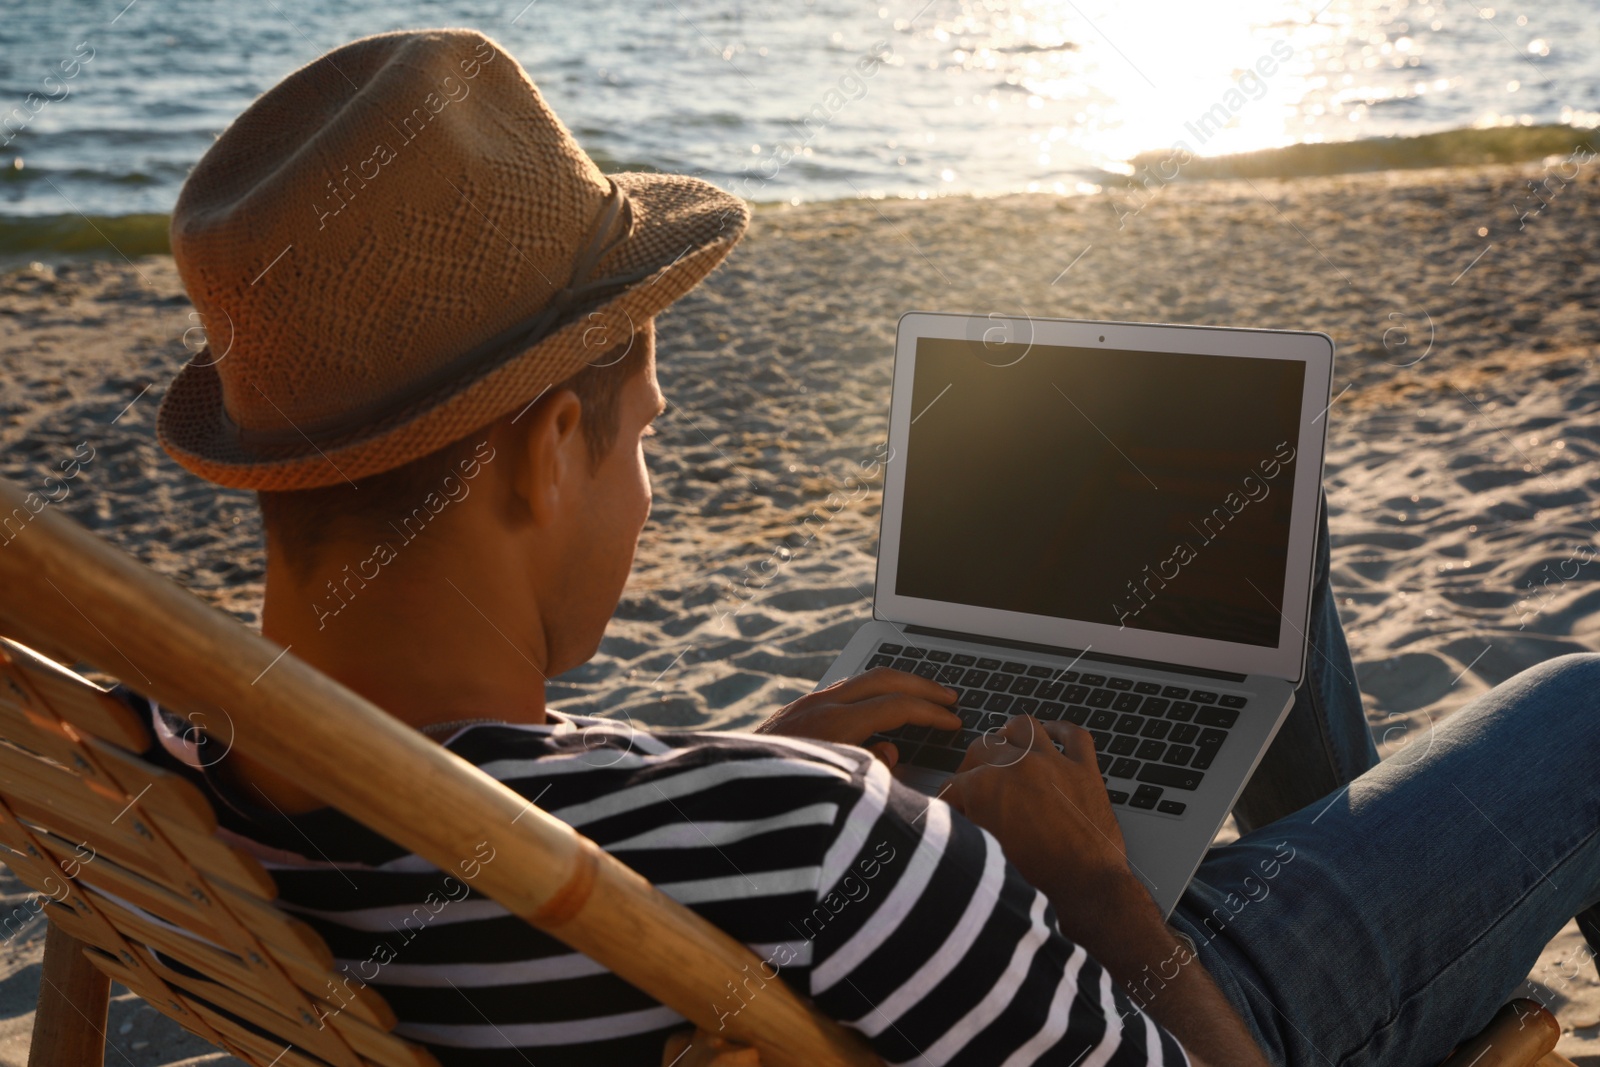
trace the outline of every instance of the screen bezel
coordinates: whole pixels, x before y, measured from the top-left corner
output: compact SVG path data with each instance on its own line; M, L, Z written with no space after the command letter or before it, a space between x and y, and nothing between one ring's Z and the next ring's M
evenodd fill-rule
M886 466L874 605L874 618L950 631L1245 674L1266 674L1298 683L1303 673L1325 449L1334 348L1332 339L1324 333L919 312L908 312L898 323L890 410L889 461ZM924 338L963 339L984 336L1040 345L1297 360L1306 364L1292 493L1291 525L1278 639L1274 647L1236 643L903 596L895 592L903 517L905 456L913 414L910 410L918 341Z

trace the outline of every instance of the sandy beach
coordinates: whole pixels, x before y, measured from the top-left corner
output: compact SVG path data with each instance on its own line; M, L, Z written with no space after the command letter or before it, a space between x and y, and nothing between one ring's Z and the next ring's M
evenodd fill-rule
M742 729L810 688L869 611L880 498L846 488L883 439L895 321L907 309L1320 329L1339 347L1327 469L1335 585L1380 751L1400 755L1463 704L1523 668L1564 652L1600 650L1600 535L1593 524L1600 487L1600 371L1593 325L1600 302L1600 178L1560 157L1540 164L1299 179L1178 183L1101 196L832 202L758 209L748 240L723 269L660 320L660 379L671 405L651 446L657 500L630 585L598 657L551 687L555 707L667 727ZM0 276L0 474L31 487L74 457L81 468L59 508L216 605L257 624L263 567L260 523L250 494L213 487L179 469L155 444L153 416L196 326L169 257L20 265ZM1600 983L1571 924L1542 956L1523 993L1549 1003L1567 1028L1559 1050L1588 1067L1600 1064ZM126 996L111 1008L109 1064L231 1063ZM42 921L0 946L0 1064L24 1064L43 941ZM24 908L29 894L6 876L0 907Z

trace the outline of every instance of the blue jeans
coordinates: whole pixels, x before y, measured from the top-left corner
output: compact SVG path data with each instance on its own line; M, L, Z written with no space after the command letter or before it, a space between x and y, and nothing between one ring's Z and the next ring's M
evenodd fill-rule
M1276 740L1235 813L1249 830L1237 842L1212 849L1169 921L1196 944L1200 960L1244 1019L1273 1063L1294 1067L1433 1067L1514 995L1547 943L1575 915L1594 949L1600 946L1600 655L1565 656L1523 671L1378 763L1329 586L1325 521L1309 635L1313 645L1282 748Z

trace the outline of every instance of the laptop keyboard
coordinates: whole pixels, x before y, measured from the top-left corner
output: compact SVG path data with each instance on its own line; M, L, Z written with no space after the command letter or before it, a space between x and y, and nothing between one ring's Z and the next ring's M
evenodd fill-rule
M961 765L969 745L1018 714L1073 723L1090 731L1111 803L1180 817L1185 812L1184 794L1197 789L1247 703L1247 696L1154 683L1113 675L885 642L880 645L864 669L887 666L939 682L959 692L954 708L962 719L962 730L939 731L923 726L906 726L872 737L869 742L892 741L897 747L902 761L918 767L953 772Z

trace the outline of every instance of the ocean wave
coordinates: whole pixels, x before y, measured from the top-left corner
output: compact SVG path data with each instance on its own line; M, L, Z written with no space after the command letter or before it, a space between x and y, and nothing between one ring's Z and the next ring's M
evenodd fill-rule
M1397 136L1333 142L1304 143L1236 155L1194 158L1182 166L1179 176L1192 179L1299 177L1382 170L1469 166L1523 162L1571 152L1575 147L1600 145L1600 130L1561 124L1456 129L1413 136ZM1145 166L1170 165L1173 150L1143 152L1129 162L1136 173Z
M168 229L169 215L150 213L118 216L57 215L24 217L0 216L0 258L11 259L33 255L103 255L132 257L169 253Z

